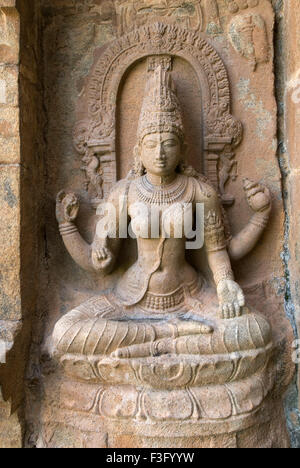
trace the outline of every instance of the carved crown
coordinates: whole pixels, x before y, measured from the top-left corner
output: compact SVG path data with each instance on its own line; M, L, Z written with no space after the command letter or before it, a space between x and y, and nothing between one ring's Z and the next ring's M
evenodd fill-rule
M170 74L163 69L162 66L158 66L150 77L147 83L139 122L138 133L138 139L141 140L148 134L158 132L166 132L173 131L182 141L184 137L183 122L179 102L176 93L175 85Z

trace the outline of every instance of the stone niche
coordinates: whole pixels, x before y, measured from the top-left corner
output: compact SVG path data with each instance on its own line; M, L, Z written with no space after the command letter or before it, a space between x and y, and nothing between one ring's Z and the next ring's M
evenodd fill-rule
M1 12L21 17L21 59L12 57L9 42L14 38L10 32L0 46L10 65L9 72L20 74L21 135L5 135L13 139L21 137L21 157L15 160L9 153L2 163L4 203L16 225L11 224L10 231L21 231L20 266L3 265L17 283L13 293L1 289L0 333L9 334L10 348L7 363L0 367L0 382L3 395L3 405L0 398L0 446L20 446L46 448L123 448L127 447L188 448L282 448L291 446L283 406L284 395L293 378L294 368L291 357L294 332L285 311L287 268L282 259L285 239L286 202L283 198L283 183L278 151L278 108L275 95L274 50L273 46L275 13L270 0L189 0L185 2L170 0L153 1L147 0L43 0L35 2L36 12L31 14L22 2L15 6L1 4ZM85 359L71 354L54 360L49 345L55 324L70 311L102 291L110 291L137 257L135 241L126 241L113 272L106 276L84 271L71 259L62 242L55 217L55 201L59 191L74 192L80 201L77 228L88 243L93 241L97 219L96 207L110 192L116 182L125 178L133 166L135 146L146 81L157 68L171 74L176 87L186 134L187 162L203 175L217 193L229 221L227 228L235 239L247 224L254 212L246 195L251 180L270 190L273 210L257 243L248 253L232 260L233 275L244 291L248 308L258 311L271 326L272 346L266 346L264 358L255 350L249 359L256 372L248 374L240 363L244 358L238 352L232 359L234 369L224 378L223 363L205 362L202 368L177 361L154 363L126 368L126 364L112 366L94 357ZM201 269L208 282L213 280L204 254L198 252L188 256L191 264ZM15 297L15 302L8 310L17 311L6 316L6 297ZM9 112L2 104L0 89L0 112ZM24 45L33 43L31 56ZM7 426L13 435L3 437ZM12 112L16 112L18 106L11 102ZM30 29L29 24L35 24L34 34ZM14 374L19 386L14 389Z

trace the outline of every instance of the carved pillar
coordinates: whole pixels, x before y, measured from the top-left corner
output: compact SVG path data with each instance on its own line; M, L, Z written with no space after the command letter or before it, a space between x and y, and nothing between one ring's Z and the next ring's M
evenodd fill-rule
M236 173L233 171L233 167L236 166L237 162L234 158L235 154L231 151L232 145L232 139L230 138L219 137L211 138L207 137L205 141L205 153L204 160L205 174L212 183L217 191L220 192L224 205L231 205L234 201L234 197L226 193L226 185L229 181L231 179L235 180Z

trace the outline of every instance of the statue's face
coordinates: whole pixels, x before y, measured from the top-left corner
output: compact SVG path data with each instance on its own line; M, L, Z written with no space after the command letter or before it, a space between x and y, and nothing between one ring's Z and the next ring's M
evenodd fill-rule
M141 158L144 166L148 173L158 176L165 177L170 175L174 172L180 161L181 157L181 144L179 139L174 133L156 133L147 135L144 138L141 145Z

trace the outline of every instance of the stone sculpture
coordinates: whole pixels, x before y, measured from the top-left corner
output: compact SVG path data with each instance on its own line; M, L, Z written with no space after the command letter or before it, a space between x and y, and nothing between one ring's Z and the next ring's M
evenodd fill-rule
M233 18L229 26L229 36L232 44L235 50L249 61L251 62L254 72L259 64L269 62L270 50L267 33L265 22L261 15L250 13L251 14L238 15Z
M179 23L188 29L197 30L202 29L203 21L203 13L199 0L191 0L187 2L184 2L176 0L161 0L157 1L149 0L117 0L115 3L116 12L118 15L118 30L121 35L125 32L136 27L146 23L149 19L153 21L163 17L166 21L174 19ZM216 0L210 0L211 4Z
M200 436L209 444L211 435L226 432L227 423L234 425L230 430L238 433L257 423L258 410L274 386L274 372L272 331L268 321L256 311L247 307L242 289L235 281L230 260L242 258L254 247L267 224L271 209L270 191L246 178L244 186L249 205L255 213L248 225L235 237L231 236L218 194L206 177L197 172L185 162L185 139L180 107L171 73L159 64L150 71L140 118L133 167L127 178L118 182L111 190L108 200L117 214L117 234L123 219L130 223L138 243L138 260L117 282L113 290L100 293L62 317L55 326L51 340L51 352L64 366L66 373L74 379L100 385L92 400L91 412L97 411L106 422L104 431L116 431L115 446L121 446L125 437L131 433L129 444L145 446L147 437L163 438L167 426L171 424L180 444L187 443L196 447ZM116 265L121 241L109 226L104 236L96 235L91 245L85 242L74 223L80 205L75 194L60 192L57 201L57 218L64 243L73 258L83 269L109 274ZM214 282L214 286L187 262L185 252L186 239L182 236L184 215L191 206L194 216L199 205L204 207L204 245ZM159 214L158 237L151 238L152 210ZM136 202L142 203L147 211L140 212ZM223 424L222 429L217 429L215 424Z

